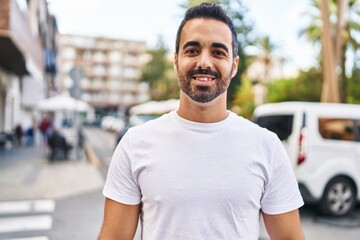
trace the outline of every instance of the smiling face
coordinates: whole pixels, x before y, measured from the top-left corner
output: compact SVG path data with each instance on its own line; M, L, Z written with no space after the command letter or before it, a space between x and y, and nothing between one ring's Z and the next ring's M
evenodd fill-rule
M196 18L187 22L182 30L179 45L179 53L175 55L175 63L180 89L184 93L194 101L200 103L205 103L210 102L220 96L226 98L225 93L230 83L232 77L236 74L238 62L238 55L234 58L232 54L232 35L230 29L225 23L216 20L200 18Z

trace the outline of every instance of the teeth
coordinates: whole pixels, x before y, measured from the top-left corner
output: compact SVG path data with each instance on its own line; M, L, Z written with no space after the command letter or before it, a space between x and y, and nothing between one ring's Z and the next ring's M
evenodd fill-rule
M211 79L213 78L199 77L197 78L195 79L197 80L205 82L213 80Z

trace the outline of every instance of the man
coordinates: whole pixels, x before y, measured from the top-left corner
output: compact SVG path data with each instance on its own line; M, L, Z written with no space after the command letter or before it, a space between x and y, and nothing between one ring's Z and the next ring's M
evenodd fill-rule
M68 158L68 154L72 147L66 140L66 138L57 130L59 129L53 129L51 134L48 137L47 142L50 149L49 158L50 161L59 160L64 160Z
M129 129L114 152L104 190L106 196L104 221L99 239L133 239L140 215L142 228L141 233L142 239L182 239L258 239L260 214L262 214L268 233L272 239L303 239L300 224L298 209L303 203L290 165L280 141L274 134L242 118L227 110L226 101L227 89L232 78L236 74L238 63L236 33L231 21L218 5L204 3L188 10L178 30L174 60L174 68L177 74L180 88L180 104L179 109L140 126Z

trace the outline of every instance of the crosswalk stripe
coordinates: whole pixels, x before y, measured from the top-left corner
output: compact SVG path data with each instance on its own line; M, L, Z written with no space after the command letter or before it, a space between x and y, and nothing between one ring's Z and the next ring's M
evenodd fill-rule
M49 240L49 238L45 236L39 236L41 237L37 237L21 238L5 239L2 240Z
M18 201L4 202L0 202L0 214L12 214L20 213L41 212L53 212L55 208L55 201L53 200L36 200L32 201Z
M49 215L39 215L37 216L12 217L4 218L0 219L0 233L11 232L27 231L42 230L47 230L51 228L52 226L52 217Z

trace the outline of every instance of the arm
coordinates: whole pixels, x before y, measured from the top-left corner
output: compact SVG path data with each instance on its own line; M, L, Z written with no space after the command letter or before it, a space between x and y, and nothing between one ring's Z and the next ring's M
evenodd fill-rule
M294 210L289 212L281 214L274 215L270 215L265 213L262 213L266 229L269 235L272 240L303 240L304 238L301 228L300 219L298 210Z
M134 237L137 228L140 211L140 204L136 205L128 205L116 202L106 197L105 203L104 222L98 239L101 240L132 240Z

